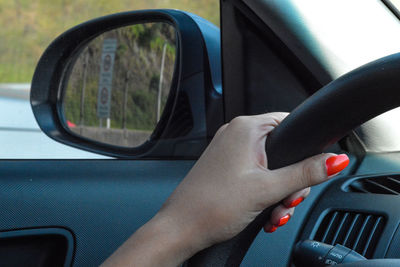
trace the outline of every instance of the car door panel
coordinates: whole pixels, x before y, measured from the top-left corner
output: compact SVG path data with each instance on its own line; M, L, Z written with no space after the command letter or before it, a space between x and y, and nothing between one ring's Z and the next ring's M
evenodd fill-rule
M68 229L74 236L75 248L73 266L94 266L99 264L130 236L137 229L147 221L158 211L162 204L193 165L195 161L138 161L116 160L3 160L0 169L0 232L21 229L32 229L54 227Z
M60 228L71 232L74 238L74 247L73 266L95 266L99 264L129 237L136 230L155 214L169 195L192 167L195 161L186 161L94 160L3 160L0 166L0 232L23 229ZM320 195L328 184L324 184L314 189L310 197L298 211L285 230L279 230L276 234L267 236L263 233L259 234L244 262L244 266L265 266L267 258L270 264L286 262L292 246L280 244L279 239L294 242L301 225L313 203ZM273 242L283 249L281 254L276 255L275 250L267 248Z

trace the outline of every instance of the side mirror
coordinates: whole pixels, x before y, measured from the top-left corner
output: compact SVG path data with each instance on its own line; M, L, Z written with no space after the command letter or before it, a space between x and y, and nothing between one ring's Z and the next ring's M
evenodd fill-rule
M191 14L175 10L152 10L120 13L92 20L77 26L64 33L49 46L42 56L36 68L31 87L31 105L39 125L46 134L59 142L86 150L119 158L195 158L200 155L217 129L223 124L223 115L221 81L220 38L219 29L204 19Z
M176 51L176 29L171 25L164 22L134 24L121 27L102 33L83 46L72 63L69 71L65 77L64 88L61 98L63 124L72 132L78 135L101 143L128 148L140 146L150 139L152 133L159 121L171 89L175 71Z

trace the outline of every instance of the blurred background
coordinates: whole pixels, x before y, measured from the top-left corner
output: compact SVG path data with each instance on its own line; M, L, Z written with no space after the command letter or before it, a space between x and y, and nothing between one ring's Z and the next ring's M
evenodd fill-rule
M0 158L98 158L102 156L63 145L48 138L39 128L33 115L29 100L30 85L37 62L45 49L55 38L73 26L97 17L119 12L143 9L169 8L189 11L219 25L219 0L0 0L0 148ZM134 97L144 100L151 98L153 102L149 105L145 100L142 110L134 109L126 111L126 124L112 116L111 127L122 127L128 129L144 129L146 139L149 134L149 123L156 124L156 105L152 94L142 95L140 91L134 91ZM113 108L110 115L116 114L122 110ZM85 119L88 124L90 120L89 107L85 111L89 117ZM70 115L78 126L81 121ZM88 95L85 101L95 101ZM134 111L137 116L133 117L129 114ZM129 99L126 104L132 106ZM139 105L141 101L136 101Z
M219 0L102 0L0 0L0 83L30 83L33 75L34 69L41 55L50 42L63 32L77 24L81 23L96 17L118 12L142 9L169 8L184 10L195 13L219 26Z

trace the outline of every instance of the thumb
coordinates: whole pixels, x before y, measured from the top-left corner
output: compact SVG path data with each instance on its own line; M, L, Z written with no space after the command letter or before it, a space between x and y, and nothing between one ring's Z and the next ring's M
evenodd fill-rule
M286 192L287 195L305 188L325 182L348 166L349 162L349 157L345 154L338 155L329 153L330 154L320 154L309 158L289 166L273 171L276 174L273 176L279 179L279 184L282 185L282 192Z

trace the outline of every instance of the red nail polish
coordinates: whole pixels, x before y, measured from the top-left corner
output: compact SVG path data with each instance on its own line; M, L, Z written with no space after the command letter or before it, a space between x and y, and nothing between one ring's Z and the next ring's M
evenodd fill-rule
M291 202L288 207L291 208L298 206L304 199L304 197L300 197L296 199Z
M274 225L273 224L270 228L266 229L264 227L264 231L267 233L272 233L276 231L278 227Z
M327 159L326 161L326 165L327 175L330 176L335 174L341 171L347 167L349 163L349 159L347 155L345 154L341 154L339 155L333 156Z
M289 215L291 214L288 214L286 215L281 218L280 218L279 222L276 226L280 227L286 224L289 220L291 216Z

